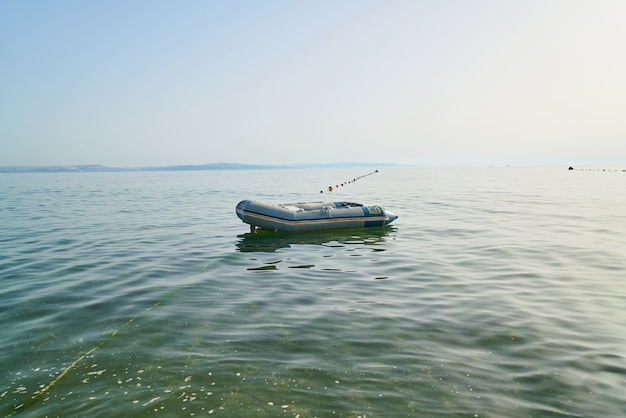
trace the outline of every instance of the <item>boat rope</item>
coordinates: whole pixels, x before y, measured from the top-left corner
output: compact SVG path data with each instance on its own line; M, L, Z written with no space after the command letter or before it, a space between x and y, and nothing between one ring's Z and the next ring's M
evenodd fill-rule
M13 411L4 417L10 417L20 410L31 406L36 403L41 396L48 392L58 383L73 369L80 363L103 346L110 340L140 317L165 302L169 301L174 295L188 284L192 278L199 274L204 273L209 267L211 263L207 263L203 267L200 272L194 274L188 277L186 281L163 295L152 305L138 313L111 333L106 336L89 350L78 357L66 367L48 384L41 389L35 392L28 400L21 404L14 407Z
M332 192L340 187L343 187L356 182L358 180L371 175L379 172L380 171L376 170L375 171L355 177L351 180L345 181L340 183L336 183L333 187L333 185L329 185L326 190L328 192ZM324 190L320 190L320 193L324 193Z
M133 317L117 329L103 339L89 350L81 355L66 367L62 371L58 376L47 385L40 390L34 393L32 397L28 401L23 404L18 406L12 414L7 415L7 417L12 416L17 410L31 405L36 402L39 397L46 393L51 389L69 373L73 369L86 358L102 347L106 342L117 335L122 330L128 326L139 317L157 306L161 303L161 299L148 308Z

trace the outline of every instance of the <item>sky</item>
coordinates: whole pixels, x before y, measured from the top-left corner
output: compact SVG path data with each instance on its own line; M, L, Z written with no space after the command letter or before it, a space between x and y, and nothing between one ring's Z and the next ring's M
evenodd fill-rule
M626 0L425 1L315 0L162 1L5 0L0 2L0 165L63 165L96 164L127 167L225 162L259 164L316 163L351 161L443 166L473 165L626 164Z

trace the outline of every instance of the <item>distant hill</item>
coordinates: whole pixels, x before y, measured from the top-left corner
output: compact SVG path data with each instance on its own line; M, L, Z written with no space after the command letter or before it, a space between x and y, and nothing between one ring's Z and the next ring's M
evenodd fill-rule
M143 167L111 167L100 165L47 166L0 166L0 173L41 173L70 172L118 172L161 171L193 171L216 170L253 170L276 169L330 168L365 167L400 167L400 164L386 163L341 162L333 163L311 163L280 165L265 165L249 164L227 163L220 162L198 165L186 165Z
M75 166L4 166L0 167L0 173L43 173L66 172L103 172L126 171L138 171L138 169L109 167L100 165L79 165Z

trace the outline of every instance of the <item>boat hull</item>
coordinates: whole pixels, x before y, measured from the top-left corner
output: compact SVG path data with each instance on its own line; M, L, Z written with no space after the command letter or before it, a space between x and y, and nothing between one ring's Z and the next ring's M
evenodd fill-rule
M253 228L258 228L287 231L305 231L331 229L377 227L385 226L394 221L397 217L394 213L386 210L380 206L365 206L356 203L342 202L322 202L282 204L278 205L248 200L242 200L236 207L236 214L244 223L248 224Z

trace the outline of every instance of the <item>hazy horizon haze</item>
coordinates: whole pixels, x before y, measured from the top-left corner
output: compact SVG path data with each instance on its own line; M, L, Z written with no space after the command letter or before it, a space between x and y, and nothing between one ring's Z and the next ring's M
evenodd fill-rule
M242 2L147 2L9 1L0 3L0 165L61 165L98 164L123 167L201 164L220 161L247 164L327 163L341 161L367 161L422 165L534 165L618 164L626 162L626 54L622 53L626 32L626 2L603 0L596 2L555 0L547 2L448 1Z

